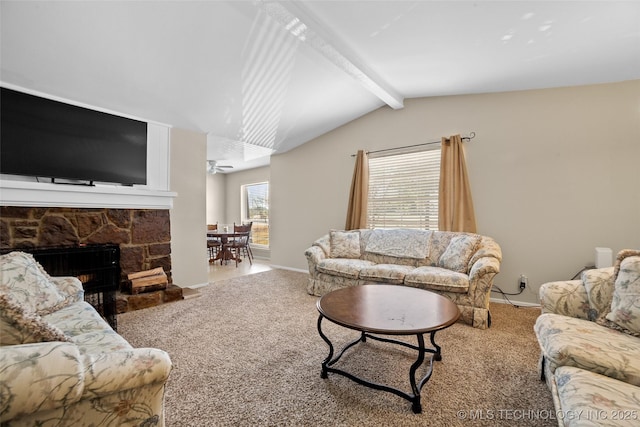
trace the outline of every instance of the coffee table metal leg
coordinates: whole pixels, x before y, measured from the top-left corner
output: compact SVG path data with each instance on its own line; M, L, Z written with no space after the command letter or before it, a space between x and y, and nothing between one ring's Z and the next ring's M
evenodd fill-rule
M441 360L441 347L435 343L435 331L430 333L430 341L434 348L425 348L424 338L423 334L416 334L418 344L417 346L401 341L379 337L362 332L358 338L344 346L338 355L334 357L334 346L326 335L322 331L321 324L324 317L321 313L317 322L317 327L319 334L329 347L329 353L322 363L321 378L327 379L329 371L346 377L358 383L374 389L390 392L408 400L412 403L412 411L417 414L422 413L421 398L420 394L423 387L430 378L433 371L433 360ZM342 370L330 367L336 363L349 348L360 342L365 342L367 337L378 341L397 344L419 351L416 361L410 367L409 377L412 393L413 394L409 394L397 389L387 386L370 382ZM423 365L426 352L433 354L428 368L424 376L418 381L416 381L416 372Z
M435 350L434 353L434 359L437 361L441 361L442 359L441 351L441 347L435 343L434 339L435 337L435 331L430 332L430 339L431 343Z
M334 350L331 342L324 334L321 329L321 323L324 316L320 315L317 322L317 327L319 334L324 341L328 344L329 348L329 354L326 359L323 360L322 365L321 378L325 379L328 377L327 368L327 364L332 360Z
M417 360L413 363L410 369L410 382L413 393L413 396L411 400L412 404L412 411L417 414L422 412L420 397L420 393L422 386L424 383L422 380L420 384L416 384L415 374L418 368L423 365L425 352L424 342L424 338L422 334L417 334L418 346L418 356ZM430 366L430 370L432 369Z

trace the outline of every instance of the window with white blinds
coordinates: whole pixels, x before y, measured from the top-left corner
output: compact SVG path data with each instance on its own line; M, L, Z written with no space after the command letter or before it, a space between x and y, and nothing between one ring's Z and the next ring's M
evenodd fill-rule
M438 230L438 201L440 166L440 148L423 151L404 152L369 158L369 177L368 228L412 228L434 230Z

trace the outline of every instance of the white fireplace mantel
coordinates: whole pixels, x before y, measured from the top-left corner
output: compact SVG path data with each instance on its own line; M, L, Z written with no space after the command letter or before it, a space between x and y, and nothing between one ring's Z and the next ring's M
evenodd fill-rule
M151 209L171 209L173 205L173 199L178 194L174 192L148 189L137 187L113 186L88 186L5 180L0 180L0 205L5 206L36 207L67 207L90 208Z

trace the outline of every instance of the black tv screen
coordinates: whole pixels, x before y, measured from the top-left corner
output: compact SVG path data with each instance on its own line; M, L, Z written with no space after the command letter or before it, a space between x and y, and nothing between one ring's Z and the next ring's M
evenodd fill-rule
M147 140L147 123L28 94L2 87L0 94L0 173L5 174L83 181L117 183L125 185L146 184Z

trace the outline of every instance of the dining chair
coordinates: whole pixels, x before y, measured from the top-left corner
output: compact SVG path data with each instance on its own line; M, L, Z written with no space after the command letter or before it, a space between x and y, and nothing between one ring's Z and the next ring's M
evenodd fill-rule
M226 244L225 247L233 252L237 268L240 256L244 253L243 257L247 257L251 265L253 256L249 245L252 223L240 225L234 224L234 233L238 234Z
M222 244L221 240L215 237L211 237L207 235L207 248L209 257L209 261L212 261L217 255L222 248ZM207 231L213 231L218 229L218 223L214 224L207 224Z

